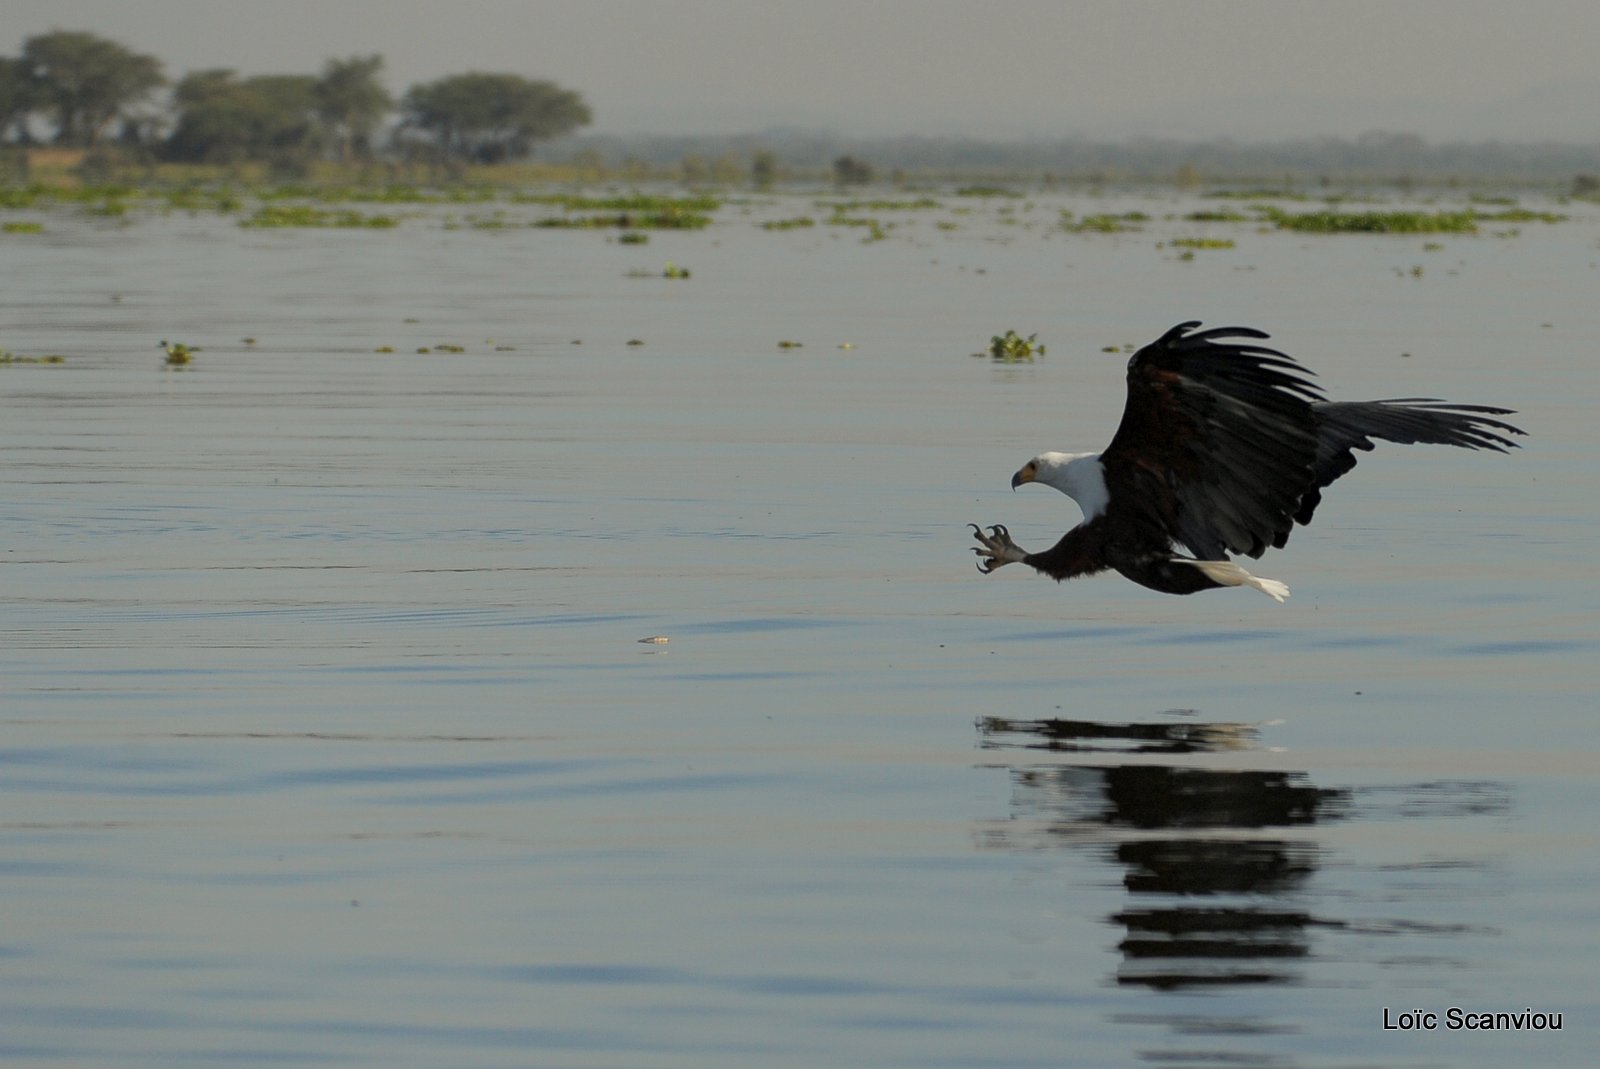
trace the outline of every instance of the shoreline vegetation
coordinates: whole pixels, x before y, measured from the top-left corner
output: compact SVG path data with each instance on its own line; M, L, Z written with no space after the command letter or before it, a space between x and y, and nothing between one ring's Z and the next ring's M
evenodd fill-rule
M1392 180L1335 182L1282 176L1274 183L1248 177L1062 175L1031 173L986 176L980 183L958 173L902 173L843 183L834 169L769 175L742 173L731 166L714 175L638 166L615 169L591 163L529 161L442 168L429 164L320 161L286 176L267 164L153 163L100 150L34 148L9 152L11 169L0 166L0 223L8 234L38 233L37 224L14 213L75 205L92 215L115 219L139 209L237 214L245 227L340 226L396 226L408 206L479 206L495 215L474 217L477 227L518 225L599 230L703 229L725 202L812 195L817 214L761 221L763 229L780 231L826 224L864 228L875 239L886 235L875 214L913 212L990 202L1003 213L1032 209L1026 199L1038 195L1172 194L1213 201L1216 206L1189 212L1181 218L1197 224L1238 224L1311 233L1474 233L1482 222L1523 223L1562 221L1559 212L1519 207L1520 196L1542 197L1557 206L1572 202L1600 203L1600 179L1581 173L1562 183ZM1058 225L1073 233L1135 233L1152 219L1143 211L1079 215L1064 211ZM532 218L507 219L506 208L530 209ZM1433 210L1385 208L1397 202Z
M1340 230L1340 220L1314 221L1311 205L1392 199L1470 198L1475 205L1513 204L1519 194L1600 203L1600 148L1594 169L1544 177L1439 174L1347 175L1203 173L1185 165L1172 172L1100 169L1079 173L1026 169L899 168L880 174L851 157L843 175L838 161L776 167L770 154L760 149L744 160L726 154L710 166L698 157L649 163L635 156L612 162L586 151L513 162L441 165L435 161L315 161L288 170L260 161L220 164L157 162L111 148L0 147L0 211L64 202L103 201L108 215L129 199L165 198L173 208L239 210L244 196L264 201L310 199L328 203L545 203L596 212L593 218L552 217L547 226L700 228L721 197L795 191L870 198L870 205L938 207L928 196L1018 198L1037 193L1099 193L1167 190L1218 199L1218 210L1195 215L1196 222L1259 222L1258 214L1237 209L1253 201L1304 202L1296 223L1288 229ZM1465 218L1421 226L1370 218L1341 227L1355 232L1470 231ZM680 188L683 215L649 219L661 198L635 191ZM1077 224L1077 229L1129 230L1092 217ZM811 225L799 219L769 224L770 229ZM647 214L641 223L626 217L630 212ZM274 225L270 212L260 225Z
M621 245L647 245L650 232L694 230L745 223L772 232L838 227L867 244L892 238L918 218L941 231L961 231L974 211L991 214L1003 225L1086 236L1148 237L1183 262L1235 248L1243 235L1273 231L1327 235L1369 234L1439 238L1449 235L1515 237L1524 224L1564 223L1568 204L1600 202L1581 177L1569 189L1398 185L1337 188L1316 184L1199 183L1175 179L1108 183L1091 178L1068 182L1033 174L976 184L910 177L846 184L827 174L782 183L730 176L726 186L667 173L635 174L633 182L565 165L530 163L482 165L441 173L431 166L318 163L291 182L261 163L229 166L119 161L115 166L85 150L33 149L30 183L0 181L0 244L37 240L53 231L63 213L101 225L120 226L175 213L223 215L244 229L311 229L378 230L417 225L459 230L557 229L591 231ZM1060 198L1122 200L1121 211L1074 212ZM669 264L664 277L687 279L691 273ZM1126 210L1128 197L1142 198L1140 210ZM1521 195L1534 197L1538 207L1523 206Z
M1107 166L1084 171L995 166L929 165L860 174L858 157L839 158L778 166L768 150L758 149L744 159L730 151L708 164L699 156L651 160L632 154L612 159L583 148L563 156L559 145L521 162L471 163L317 160L287 169L269 162L207 163L158 162L126 150L36 146L0 146L0 209L17 189L61 190L63 195L92 187L129 187L133 189L306 189L328 198L329 190L350 190L350 198L374 198L373 189L427 189L444 200L490 199L505 190L683 186L687 190L773 190L831 186L841 190L886 189L925 195L946 186L970 197L1012 197L1042 190L1167 189L1235 200L1270 198L1316 202L1361 194L1418 195L1491 192L1535 194L1600 202L1600 145L1594 148L1594 170L1566 170L1543 174L1461 170L1457 173L1388 173L1377 166L1360 166L1340 175L1274 171L1197 170L1194 166Z

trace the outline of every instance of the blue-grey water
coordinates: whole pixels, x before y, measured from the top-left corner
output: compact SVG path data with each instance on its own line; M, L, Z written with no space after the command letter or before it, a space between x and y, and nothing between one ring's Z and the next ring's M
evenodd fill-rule
M67 207L19 214L44 232L0 234L0 348L66 362L0 365L0 1059L9 1066L1031 1067L1035 1066L1470 1067L1595 1064L1600 590L1595 564L1600 208L1573 203L1564 223L1486 223L1477 236L1312 236L1182 220L1197 198L1053 196L998 200L938 196L939 209L856 209L891 226L762 230L761 219L828 214L807 195L726 204L711 227L624 246L601 232L461 225L460 210L420 209L392 230L243 230L230 215L142 212L111 221ZM1330 492L1315 524L1253 568L1294 588L1284 606L1242 589L1174 599L1107 576L1057 585L1017 569L978 575L965 523L1006 523L1023 546L1042 546L1077 518L1070 501L1041 488L1009 493L1009 474L1040 449L1100 449L1121 413L1124 351L1186 318L1263 327L1339 397L1428 395L1512 406L1530 436L1514 455L1383 447ZM1449 1028L1450 1011L1561 1014L1562 1030ZM1148 214L1138 232L1076 235L1056 226L1060 210ZM1047 355L1009 366L973 355L1006 328L1039 335ZM161 339L201 347L187 369L162 366ZM1237 246L1181 255L1180 236L1229 236ZM1384 1028L1414 1010L1437 1014L1435 1029Z

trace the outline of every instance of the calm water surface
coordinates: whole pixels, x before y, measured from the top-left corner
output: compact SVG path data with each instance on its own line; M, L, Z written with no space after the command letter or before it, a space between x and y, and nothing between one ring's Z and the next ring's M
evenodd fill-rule
M1596 1031L1598 610L1594 547L1600 212L1440 239L1300 236L1182 221L1198 199L1055 197L882 212L887 240L835 226L772 233L759 220L822 213L804 196L726 205L710 229L621 246L594 232L457 228L438 210L382 232L240 230L229 217L145 216L119 226L55 210L41 234L4 236L0 347L67 363L0 367L0 800L0 1058L14 1066L1199 1066L1592 1066ZM1077 516L1059 495L1006 491L1010 473L1037 450L1101 448L1121 411L1122 347L1187 318L1261 326L1343 397L1430 394L1515 407L1532 438L1512 457L1392 447L1362 460L1308 528L1258 569L1294 586L1286 606L1241 590L1170 599L1109 577L1058 585L1013 570L979 576L964 523L1006 522L1025 547L1052 541ZM1450 1031L1448 1008L1562 1014L1562 1031ZM1077 236L1053 227L1060 209L1151 214L1140 233ZM1011 367L970 356L1005 328L1041 335L1049 355ZM1237 240L1184 261L1163 241L1208 234ZM161 338L204 347L188 370L161 367ZM1416 1008L1440 1014L1435 1031L1382 1027ZM671 260L691 279L629 278Z

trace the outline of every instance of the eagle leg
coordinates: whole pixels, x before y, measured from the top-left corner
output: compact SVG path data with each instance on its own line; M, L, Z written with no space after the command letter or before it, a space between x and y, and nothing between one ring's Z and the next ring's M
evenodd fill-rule
M977 565L979 571L988 574L1006 564L1023 562L1028 554L1013 542L1006 527L1002 525L992 525L987 535L977 524L969 524L980 547L973 547L973 552L983 558Z

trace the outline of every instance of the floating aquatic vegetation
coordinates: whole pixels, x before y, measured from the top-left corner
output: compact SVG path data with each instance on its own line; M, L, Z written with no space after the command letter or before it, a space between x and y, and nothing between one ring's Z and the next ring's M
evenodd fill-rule
M632 269L626 273L627 277L634 278L653 278L688 279L692 276L689 268L668 261L660 272L644 269Z
M1076 233L1116 233L1140 229L1140 224L1149 221L1149 216L1142 212L1135 211L1118 214L1105 213L1086 216L1081 219L1075 219L1070 211L1062 210L1061 215L1061 224L1064 229Z
M1310 199L1306 194L1286 189L1259 188L1232 190L1214 190L1204 194L1205 198L1222 199L1235 199L1250 200L1271 199L1297 201L1304 201Z
M374 186L350 185L317 185L291 184L262 189L255 194L262 201L298 200L314 201L326 204L357 203L422 204L443 203L480 203L496 199L497 192L486 185L459 185L440 190L424 190L405 184Z
M239 226L249 228L391 228L398 225L399 217L378 214L368 215L349 209L331 210L308 205L290 205L268 204L258 209L254 215L240 221Z
M0 231L9 234L37 234L43 232L43 224L37 221L9 221L0 226Z
M714 196L702 194L682 196L655 195L638 193L618 196L598 197L575 194L541 194L515 193L509 199L514 203L536 204L558 206L570 211L633 212L649 213L673 211L703 213L714 212L721 207L722 201Z
M394 353L395 351L394 347L389 345L383 345L377 347L374 351L377 353Z
M863 241L868 242L882 240L887 237L887 229L877 218L867 217L854 217L841 212L837 212L826 221L827 225L834 226L864 228L869 232Z
M656 229L702 229L711 223L710 216L673 207L651 212L635 212L625 211L615 215L556 216L540 219L530 225L539 228L599 229L614 228L634 231Z
M554 216L536 221L532 226L552 228L598 229L615 227L627 230L672 229L702 229L710 223L710 214L720 208L722 203L718 198L707 195L694 195L679 197L643 194L603 197L596 197L571 194L534 194L518 193L511 196L512 202L557 206L568 212L599 212L604 214Z
M228 189L211 190L195 187L185 187L181 189L166 191L165 196L167 209L192 212L205 211L215 211L223 213L229 213L243 209L243 203Z
M1023 194L1004 187L988 185L970 185L955 189L955 195L962 197L988 198L992 197L1015 198L1021 198Z
M1429 212L1412 210L1345 212L1329 210L1305 213L1291 213L1269 208L1266 213L1268 219L1281 229L1305 233L1474 233L1477 229L1478 214L1470 210Z
M1478 218L1486 221L1507 222L1542 222L1552 224L1567 221L1569 217L1561 213L1535 211L1521 208L1514 208L1496 213L1478 213Z
M1249 215L1229 209L1219 210L1202 210L1189 213L1184 216L1185 220L1193 222L1224 223L1248 223L1258 221L1259 217Z
M1175 238L1168 243L1174 247L1188 249L1227 249L1236 247L1233 239L1209 238Z
M164 339L157 344L165 353L165 365L172 367L184 367L191 363L193 354L201 350L197 347L192 347L180 342L170 342Z
M1002 335L993 336L987 353L994 361L1007 363L1030 362L1037 356L1045 356L1046 349L1044 345L1037 342L1037 334L1031 334L1024 339L1013 330L1008 330ZM973 355L985 355L981 353Z
M926 197L908 200L904 199L874 199L816 202L818 207L830 209L837 214L860 211L903 211L933 209L943 207L939 201Z
M618 235L617 240L619 244L634 245L640 245L647 244L650 239L649 234L637 231L626 231Z
M791 340L780 340L777 344L779 349L795 349L803 347L803 343Z
M808 216L801 216L793 218L763 221L760 225L764 229L778 231L813 227L815 223L814 219Z
M0 349L0 366L18 364L28 364L49 365L65 363L66 357L60 354L49 354L35 357L23 355Z
M0 188L0 209L22 209L35 207L41 200L49 197L51 191L42 185L35 184L27 186L17 186Z

